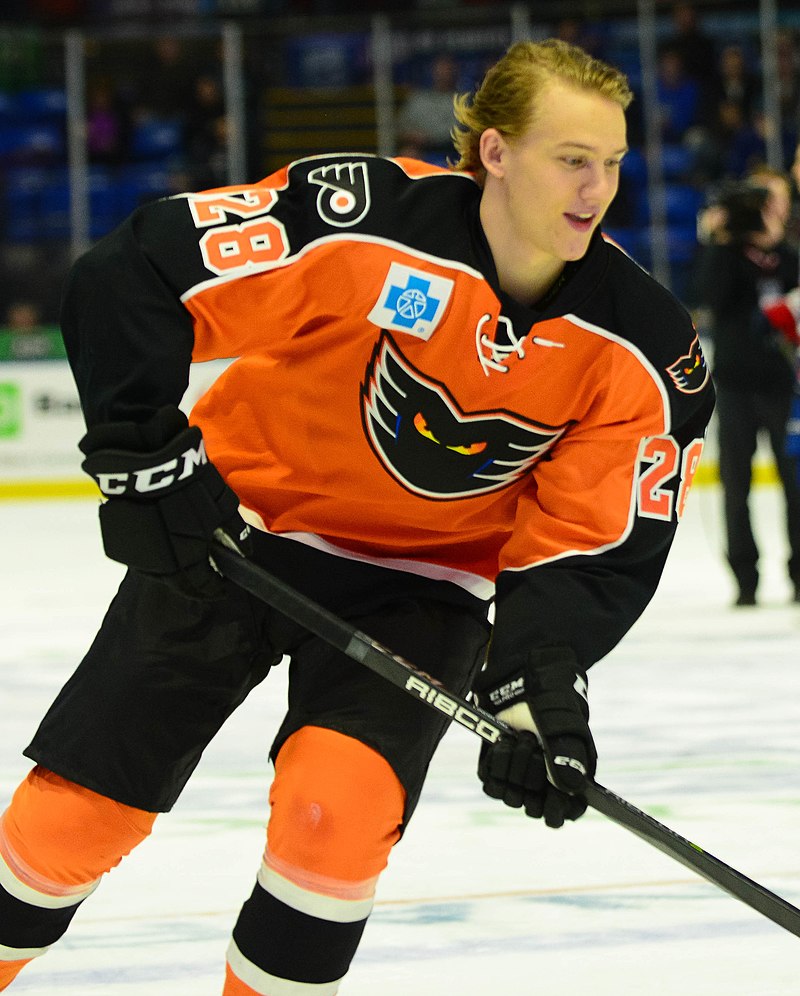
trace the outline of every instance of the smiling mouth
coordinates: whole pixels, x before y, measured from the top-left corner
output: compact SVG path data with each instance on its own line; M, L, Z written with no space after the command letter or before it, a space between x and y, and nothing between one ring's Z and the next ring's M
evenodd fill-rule
M593 225L596 219L596 214L576 214L566 213L565 216L571 226L575 229L582 232L588 231Z

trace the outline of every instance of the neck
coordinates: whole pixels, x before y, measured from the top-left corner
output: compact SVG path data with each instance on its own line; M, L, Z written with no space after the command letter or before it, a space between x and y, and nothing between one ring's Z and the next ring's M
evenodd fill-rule
M552 261L552 265L536 265L523 259L511 259L504 265L495 255L496 267L501 288L517 301L530 307L542 304L559 285L566 264L562 261Z
M526 252L511 230L502 223L503 214L494 210L484 194L480 208L480 220L492 254L501 289L522 304L533 306L542 301L558 282L565 268L565 260L531 250Z

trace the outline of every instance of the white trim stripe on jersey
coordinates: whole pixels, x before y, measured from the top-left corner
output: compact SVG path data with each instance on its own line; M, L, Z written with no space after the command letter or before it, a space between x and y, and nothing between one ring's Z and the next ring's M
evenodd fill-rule
M495 586L492 581L475 574L431 562L397 558L372 556L351 551L330 542L314 533L294 531L272 533L273 535L292 540L341 558L380 566L438 580L448 581L459 586L482 600L488 601L494 596ZM257 512L240 504L239 511L246 524L263 532L271 533Z

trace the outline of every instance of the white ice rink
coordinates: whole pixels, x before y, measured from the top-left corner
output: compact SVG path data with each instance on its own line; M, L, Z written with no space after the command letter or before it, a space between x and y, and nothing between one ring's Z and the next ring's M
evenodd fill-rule
M341 996L482 996L486 994L586 994L592 996L784 996L800 992L800 940L595 812L557 832L483 797L474 772L478 741L461 728L452 728L437 756L417 814L379 886L378 903ZM694 491L659 593L626 642L590 673L590 699L599 754L598 781L748 876L800 906L800 606L789 606L779 494L769 486L756 490L757 525L763 553L761 607L730 609L732 588L720 554L719 496L712 486ZM258 688L213 743L173 813L160 818L152 837L108 877L78 913L66 938L26 970L8 992L28 996L212 996L220 992L225 948L240 902L250 893L262 850L269 771L265 755L286 698L283 667ZM44 710L87 648L121 573L103 558L91 500L1 503L3 565L0 574L0 664L3 692L0 762L1 806L30 765L21 754Z

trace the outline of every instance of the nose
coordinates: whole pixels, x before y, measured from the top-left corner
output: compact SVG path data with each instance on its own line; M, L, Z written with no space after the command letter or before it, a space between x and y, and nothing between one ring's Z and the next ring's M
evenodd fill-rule
M603 205L613 199L618 187L618 174L616 170L608 170L601 164L591 163L582 177L581 196L589 202L595 202Z

